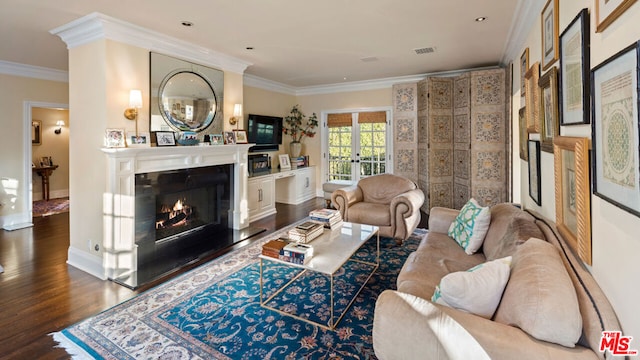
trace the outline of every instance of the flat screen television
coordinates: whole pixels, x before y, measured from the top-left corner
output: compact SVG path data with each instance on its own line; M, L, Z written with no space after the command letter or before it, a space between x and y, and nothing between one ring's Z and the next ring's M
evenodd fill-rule
M249 143L255 143L256 145L250 148L249 152L271 151L273 150L277 151L282 143L282 129L283 117L250 114L248 115L247 138Z

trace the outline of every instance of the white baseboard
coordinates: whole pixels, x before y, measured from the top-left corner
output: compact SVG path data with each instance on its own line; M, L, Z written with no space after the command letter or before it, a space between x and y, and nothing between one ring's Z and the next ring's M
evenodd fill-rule
M10 231L16 230L28 227L33 226L33 223L31 223L29 218L28 213L20 213L16 214L12 214L4 216L0 216L0 227L5 230Z
M68 252L68 257L67 264L77 268L90 274L102 280L106 280L105 271L103 265L103 261L102 257L93 255L70 246Z

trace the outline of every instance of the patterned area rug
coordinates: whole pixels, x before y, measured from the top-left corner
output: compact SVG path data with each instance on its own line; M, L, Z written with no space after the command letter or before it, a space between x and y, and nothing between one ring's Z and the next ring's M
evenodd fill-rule
M69 197L65 198L61 198L51 199L47 201L43 200L35 201L33 203L33 217L47 216L62 213L69 212Z
M371 335L375 302L379 293L388 288L395 288L396 277L407 256L416 249L427 230L419 229L400 247L391 239L381 238L381 265L365 286L334 331L330 330L260 307L259 258L262 244L283 234L285 230L270 234L247 246L208 263L112 308L52 335L59 344L76 359L92 358L103 359L375 359ZM270 305L289 313L295 313L301 317L325 322L328 318L328 278L305 273L276 297ZM344 309L350 300L350 295L360 288L366 271L359 262L348 262L333 279L336 292L336 311ZM289 267L264 262L265 295L294 277L298 271ZM375 253L375 240L371 240L354 256L368 261Z

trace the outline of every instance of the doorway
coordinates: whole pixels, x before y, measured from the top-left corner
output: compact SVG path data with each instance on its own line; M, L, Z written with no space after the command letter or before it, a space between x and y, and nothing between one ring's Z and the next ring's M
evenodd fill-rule
M43 216L68 211L69 201L69 120L68 104L33 102L24 102L24 108L25 178L30 186L24 187L26 193L23 198L28 202L25 207L28 211L29 222L31 223L34 216Z

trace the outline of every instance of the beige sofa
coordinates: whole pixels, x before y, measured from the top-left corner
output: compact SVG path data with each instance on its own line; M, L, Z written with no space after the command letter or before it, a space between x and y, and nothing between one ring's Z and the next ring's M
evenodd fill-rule
M332 202L340 212L344 221L374 225L379 227L381 236L391 237L401 241L406 240L416 228L421 219L420 208L424 201L424 194L413 181L403 177L391 174L380 174L361 179L356 185L335 190L332 195Z
M612 358L611 354L598 351L602 331L620 331L620 325L610 304L596 282L558 234L554 224L532 213L523 211L510 204L499 204L491 207L491 222L482 247L476 254L468 255L446 232L458 213L455 209L432 208L429 221L429 232L416 251L409 256L397 279L397 290L386 290L378 298L374 314L373 343L376 356L380 359L595 359ZM506 256L512 256L511 273L493 318L485 318L431 301L434 290L444 276L453 272L464 271L476 265ZM532 270L523 264L538 263L542 270ZM543 255L532 248L543 248L554 256ZM568 338L576 344L559 345ZM555 284L556 279L566 279L566 283ZM554 268L552 259L557 258Z

